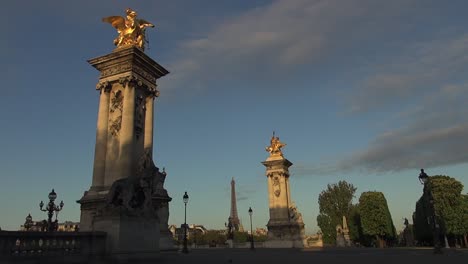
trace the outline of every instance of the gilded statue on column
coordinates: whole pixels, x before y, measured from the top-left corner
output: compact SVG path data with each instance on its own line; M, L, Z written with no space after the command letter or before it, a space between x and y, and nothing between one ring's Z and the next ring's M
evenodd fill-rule
M114 39L114 43L117 47L117 48L121 47L134 46L138 47L143 50L146 42L145 31L147 27L154 27L153 24L143 19L137 19L137 13L133 10L127 7L126 12L126 18L119 16L111 16L103 18L102 21L109 23L115 28L116 28L118 33L118 37Z
M282 156L282 153L281 148L287 145L283 143L279 140L279 137L275 137L275 133L273 131L273 135L270 141L270 146L268 146L266 147L266 151L270 153L271 156Z

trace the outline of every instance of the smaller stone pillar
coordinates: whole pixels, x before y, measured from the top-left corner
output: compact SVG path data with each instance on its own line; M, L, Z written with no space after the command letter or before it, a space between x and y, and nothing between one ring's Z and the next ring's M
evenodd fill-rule
M279 138L273 134L270 144L266 149L271 155L262 163L266 168L266 174L268 182L270 217L267 225L268 229L267 240L264 247L275 248L303 248L306 244L304 225L302 217L297 208L292 201L289 180L290 175L288 168L293 164L284 157L281 150L286 144L280 142Z

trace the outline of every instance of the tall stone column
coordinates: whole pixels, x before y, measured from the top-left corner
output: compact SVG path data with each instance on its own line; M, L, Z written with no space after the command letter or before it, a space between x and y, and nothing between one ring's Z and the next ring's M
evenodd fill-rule
M102 84L98 84L96 88L100 90L100 97L98 115L96 134L95 152L92 185L90 189L94 191L98 191L102 189L104 185L105 169L105 165L107 148L108 126L109 100L110 87L108 82Z
M271 155L262 163L266 168L266 173L268 186L270 219L267 224L268 230L267 240L264 246L272 248L301 248L305 246L305 237L304 224L301 215L292 201L289 180L289 167L293 164L284 157L281 148L287 145L279 141L281 140L273 135L270 144L266 149Z
M101 94L98 118L96 147L92 186L78 202L81 206L80 231L103 231L107 233L107 251L113 254L128 254L139 255L173 247L167 227L169 215L169 203L172 199L164 187L166 175L165 171L160 172L152 160L154 96L158 95L156 80L169 72L137 47L132 46L117 49L109 54L87 61L100 72L98 87L107 87L101 90Z

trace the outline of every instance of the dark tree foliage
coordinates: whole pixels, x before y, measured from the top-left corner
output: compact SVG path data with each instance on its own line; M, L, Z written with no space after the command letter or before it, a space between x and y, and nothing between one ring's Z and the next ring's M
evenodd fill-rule
M322 239L324 244L335 244L336 238L336 225L333 224L330 217L327 215L323 214L319 214L317 217L317 223L321 230L322 234Z
M362 233L361 223L359 211L359 206L357 205L353 205L351 209L348 221L348 225L350 233L350 237L352 241L361 243L362 244L361 238L363 234Z
M416 202L416 209L413 215L413 232L415 239L419 245L433 245L433 239L432 234L431 227L428 221L429 212L428 203L423 200L423 196Z
M462 195L462 204L463 209L462 211L463 217L462 215L463 228L464 232L462 236L463 242L466 248L467 246L468 248L468 194L464 194L466 195Z
M396 238L395 230L388 207L387 202L382 192L365 192L361 194L359 201L359 208L362 231L365 236L375 237L380 247L384 246L385 241L392 241Z
M335 184L328 184L327 189L321 192L318 200L320 213L317 217L317 222L322 232L323 238L323 242L326 244L334 244L336 239L336 226L341 223L344 215L349 221L351 211L353 207L352 202L356 189L353 185L348 183L345 181L340 181Z
M234 242L237 243L243 243L249 241L250 241L249 236L250 235L246 232L234 231Z
M213 241L218 245L224 245L226 242L226 235L219 232L219 231L214 230L210 230L206 232L206 233L199 236L197 236L197 241L196 241L198 245L205 245L209 244Z
M448 176L440 175L430 176L424 188L423 194L416 204L415 220L415 236L417 240L421 242L432 243L432 229L429 223L432 218L432 210L430 206L430 193L432 195L436 219L440 226L443 233L448 236L456 238L462 238L466 237L467 231L467 220L464 197L461 193L463 189L463 185L455 179Z

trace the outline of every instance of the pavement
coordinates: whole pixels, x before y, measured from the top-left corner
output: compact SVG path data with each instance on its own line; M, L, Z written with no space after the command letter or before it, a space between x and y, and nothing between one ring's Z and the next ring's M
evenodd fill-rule
M272 249L260 248L253 250L247 248L243 249L217 248L207 248L205 249L192 249L186 254L179 251L170 251L162 252L154 258L148 259L140 255L135 256L138 260L134 259L130 260L102 259L90 259L76 258L72 256L61 258L58 256L37 258L33 257L28 258L20 257L5 259L0 259L0 264L8 264L12 263L25 264L63 264L67 263L74 264L90 263L101 264L123 264L129 263L134 264L159 263L182 264L180 263L223 264L297 264L322 264L335 263L352 264L356 263L361 264L384 264L388 263L395 264L414 264L418 263L429 264L435 263L452 264L463 264L468 263L468 249L444 249L444 255L433 255L433 248L387 248L383 249L371 248L318 248L296 249Z
M251 263L284 264L293 264L312 263L316 264L333 263L344 263L348 264L355 263L364 264L368 263L377 264L394 263L399 264L410 263L414 264L419 263L429 264L432 263L468 263L468 249L456 249L445 250L444 255L434 255L432 248L387 248L383 249L369 248L346 248L342 249L338 248L294 249L266 249L262 248L253 250L247 249L224 249L193 249L187 254L179 252L166 252L162 253L159 263L223 263L247 264Z

